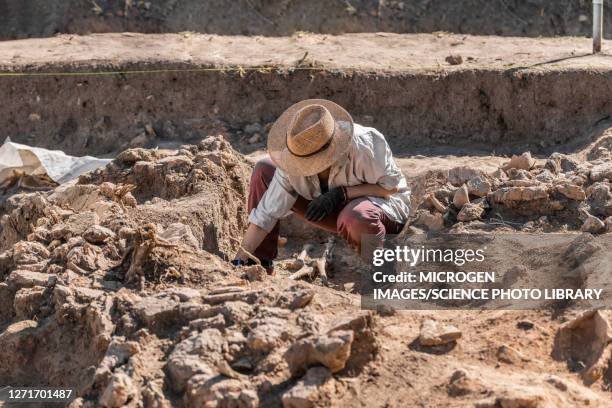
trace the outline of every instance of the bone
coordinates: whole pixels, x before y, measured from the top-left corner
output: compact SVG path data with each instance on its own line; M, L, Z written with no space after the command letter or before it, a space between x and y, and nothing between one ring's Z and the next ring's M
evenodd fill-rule
M314 279L318 273L321 278L323 285L328 285L328 279L327 266L333 261L333 252L335 247L336 241L335 237L331 236L328 240L325 246L322 256L315 258L309 258L308 253L315 247L311 244L305 244L297 260L298 262L302 262L302 266L298 270L298 271L289 276L289 279L296 280L305 278Z
M437 211L441 213L445 213L447 211L447 207L442 204L435 196L432 192L426 196L426 198L430 203Z

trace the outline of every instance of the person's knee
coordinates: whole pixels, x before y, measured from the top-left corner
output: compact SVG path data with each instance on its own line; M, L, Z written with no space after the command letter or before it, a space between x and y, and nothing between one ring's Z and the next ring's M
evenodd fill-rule
M252 180L258 180L265 181L269 183L272 179L274 175L276 169L270 159L266 158L260 160L255 164L252 175Z
M380 222L374 218L367 215L355 208L346 208L340 212L337 220L337 224L340 230L346 231L348 233L353 236L359 236L363 234L380 234Z

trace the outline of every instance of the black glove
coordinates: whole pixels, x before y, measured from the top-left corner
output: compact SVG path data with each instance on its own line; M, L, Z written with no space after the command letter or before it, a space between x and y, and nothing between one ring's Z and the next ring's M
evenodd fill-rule
M244 260L236 258L237 259L232 260L231 263L234 266L242 266L246 265L246 262Z
M312 222L317 222L334 213L341 205L347 201L346 188L344 187L336 187L316 198L309 203L305 216L306 219Z

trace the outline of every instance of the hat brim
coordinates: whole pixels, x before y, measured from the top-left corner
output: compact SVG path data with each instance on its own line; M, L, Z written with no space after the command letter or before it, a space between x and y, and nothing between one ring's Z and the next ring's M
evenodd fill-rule
M353 119L347 111L337 104L331 101L322 99L309 99L297 103L288 108L276 121L270 129L268 137L268 151L272 160L281 169L292 176L310 176L320 173L331 166L343 157L351 145L353 133ZM304 107L313 104L321 105L328 109L335 121L335 130L333 139L326 149L314 155L306 157L295 156L288 150L286 142L287 131L292 119L297 112Z

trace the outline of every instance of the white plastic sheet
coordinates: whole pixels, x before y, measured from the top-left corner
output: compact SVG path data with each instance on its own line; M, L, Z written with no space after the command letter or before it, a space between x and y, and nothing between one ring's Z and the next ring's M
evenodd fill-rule
M111 161L110 159L104 159L88 156L78 157L70 156L59 150L49 150L20 144L12 142L8 137L0 148L0 185L10 178L17 174L34 175L41 175L45 174L54 181L59 184L65 183L87 172L103 167Z

